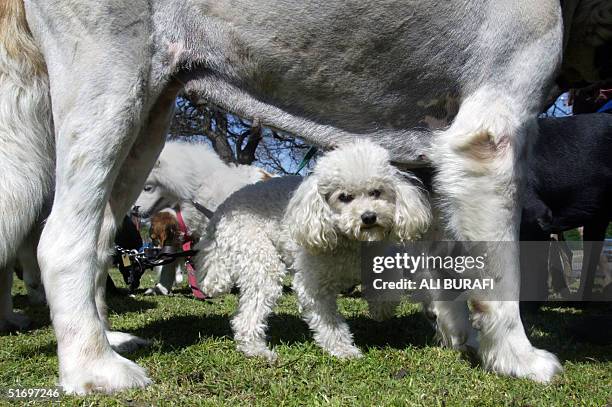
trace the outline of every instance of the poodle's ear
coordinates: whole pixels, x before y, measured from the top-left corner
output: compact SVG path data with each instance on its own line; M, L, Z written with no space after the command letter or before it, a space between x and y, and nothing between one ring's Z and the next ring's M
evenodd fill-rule
M311 252L318 252L331 250L336 246L337 240L337 236L333 225L332 212L325 200L318 190L316 175L311 175L303 181L294 193L288 205L285 215L284 221L288 228L292 238L300 245L304 247Z
M395 184L396 201L395 222L393 233L394 237L400 241L405 241L417 239L421 235L426 232L431 222L431 211L428 199L425 193L422 192L420 188L404 180L398 174Z

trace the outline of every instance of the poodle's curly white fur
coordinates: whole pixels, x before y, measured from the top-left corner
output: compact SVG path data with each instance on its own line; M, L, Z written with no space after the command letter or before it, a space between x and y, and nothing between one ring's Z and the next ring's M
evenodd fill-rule
M248 186L233 194L219 207L208 229L208 237L202 244L195 260L199 284L204 293L213 296L228 292L236 283L240 289L239 309L231 322L238 348L249 356L263 356L273 361L277 355L266 344L266 321L282 291L282 280L288 270L294 271L293 285L303 317L313 332L315 341L326 350L337 357L358 357L362 354L354 344L348 325L337 310L336 298L338 293L360 281L360 241L388 240L401 241L414 239L427 229L430 222L430 209L426 195L390 164L389 153L370 141L359 141L330 152L319 159L312 174L306 178L286 177ZM377 317L389 315L395 303L392 308L385 306L370 311Z

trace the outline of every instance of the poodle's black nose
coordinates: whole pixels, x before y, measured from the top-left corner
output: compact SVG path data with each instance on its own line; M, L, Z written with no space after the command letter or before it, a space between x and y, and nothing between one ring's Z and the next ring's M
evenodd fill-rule
M133 206L131 211L131 215L136 216L140 215L139 214L139 208L141 207L137 206Z
M372 225L376 223L377 217L375 212L369 211L365 211L361 216L362 222L366 225Z

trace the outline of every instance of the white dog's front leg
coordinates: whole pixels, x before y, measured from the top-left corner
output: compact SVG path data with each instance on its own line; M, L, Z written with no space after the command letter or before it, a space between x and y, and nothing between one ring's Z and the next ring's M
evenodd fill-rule
M297 295L303 318L313 332L316 343L331 354L340 358L358 358L362 356L361 351L354 344L353 337L346 320L339 314L337 306L337 296L339 291L329 286L325 286L320 282L316 272L299 270L295 275L293 281L293 287Z
M148 111L143 102L144 79L140 60L130 60L139 52L118 52L114 49L109 49L87 64L87 70L79 67L68 76L60 69L50 69L52 86L51 90L57 139L57 158L55 200L40 240L38 258L57 341L61 385L67 393L112 392L121 389L146 386L151 382L143 368L114 352L105 334L106 327L96 302L96 282L105 271L100 269L106 266L110 239L107 233L115 227L106 225L105 212L109 199L114 219L121 219L127 210L116 206L111 191L123 182L117 177ZM84 49L94 49L98 45L90 44L85 37L80 39ZM59 52L47 62L54 66L69 66L52 58ZM62 43L50 41L44 45L52 48ZM82 56L75 55L73 61L83 61ZM104 42L102 38L96 38L96 44ZM135 44L121 44L125 48ZM45 2L34 6L45 7ZM117 60L118 55L128 60Z
M76 215L83 212L71 210L76 206L76 202L70 202L72 197L93 202L92 198L72 192L66 193L59 189L53 210L42 235L38 253L45 290L50 309L58 346L58 354L60 369L60 384L67 393L87 393L93 391L101 391L108 392L130 387L141 387L150 383L145 371L134 363L120 356L113 351L105 335L105 325L100 318L95 301L95 278L98 264L96 253L97 237L95 231L95 208L88 208L84 211L90 216L83 217ZM83 234L65 233L67 224L81 224Z
M238 258L229 259L233 265L233 271L240 289L239 309L231 322L238 349L248 356L260 356L270 361L276 360L277 356L276 352L268 348L266 341L267 320L282 293L282 282L286 272L286 267L276 253L276 249L270 240L261 239L256 243L252 242L249 232L258 227L247 222L240 222L241 230L228 231L236 234L244 234L237 241L243 242L246 246L237 251L241 255L249 252L250 245L257 244L257 250L252 250L252 255L245 261Z

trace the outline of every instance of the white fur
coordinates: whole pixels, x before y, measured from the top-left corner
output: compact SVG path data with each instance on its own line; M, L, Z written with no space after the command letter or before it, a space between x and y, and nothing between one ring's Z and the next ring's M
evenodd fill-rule
M173 208L179 207L188 231L194 240L199 240L210 220L192 204L194 200L213 212L232 193L246 185L257 182L270 175L258 167L245 165L228 165L206 144L173 141L166 143L153 169L147 178L144 188L134 205L141 217L149 217L163 209L177 217ZM156 286L147 290L145 294L154 294L167 295L171 293L172 285L179 270L176 262L161 267L159 281Z
M234 194L219 208L211 224L207 240L195 260L201 289L210 296L228 292L235 283L240 287L239 310L231 322L238 348L250 356L258 355L274 360L275 353L267 348L265 340L266 320L282 291L282 279L289 269L295 272L293 283L303 317L313 331L315 342L336 357L358 357L362 352L355 346L348 326L337 310L336 294L360 281L360 241L389 240L401 241L414 239L427 228L430 218L428 202L420 189L404 179L390 163L387 151L369 141L361 141L343 146L319 159L312 174L303 180L298 177L285 177L246 187ZM376 222L372 225L365 225L361 215L369 212L376 214ZM353 196L350 202L340 201L341 194ZM390 313L377 310L380 317Z
M36 221L41 214L45 200L50 196L52 189L54 161L54 141L51 126L51 110L48 79L42 56L30 36L21 35L20 23L23 16L23 6L10 2L2 7L14 7L15 13L5 15L0 22L0 164L2 175L0 179L0 329L24 328L28 322L24 315L14 314L11 293L13 265L17 260L18 248L26 244L27 235L33 231ZM24 274L35 281L37 271L24 267Z
M518 245L510 243L518 241L519 209L519 194L525 160L520 158L529 150L527 142L535 137L535 115L525 107L530 105L521 95L508 96L507 91L484 86L465 98L458 114L450 128L439 134L432 149L432 158L440 165L436 180L436 190L444 198L440 201L446 213L450 238L488 242L487 249L489 262L488 275L496 279L495 292L491 299L513 297L518 299L520 277ZM470 297L470 318L472 325L478 332L479 341L478 354L485 368L500 374L528 378L541 382L549 382L562 368L554 354L532 347L526 335L520 318L518 301L485 301ZM445 339L447 345L460 348L472 347L474 335L466 321L465 305L451 302L438 302L433 306L438 316L438 336ZM506 244L497 245L494 241L502 241Z
M201 212L194 208L192 201L196 201L213 212L230 194L246 185L260 181L268 174L263 170L255 166L226 164L207 144L172 141L165 145L153 169L147 178L144 188L137 199L134 205L138 210L139 215L146 218L165 208L180 207L186 224L196 239L200 238L208 223L208 219Z

